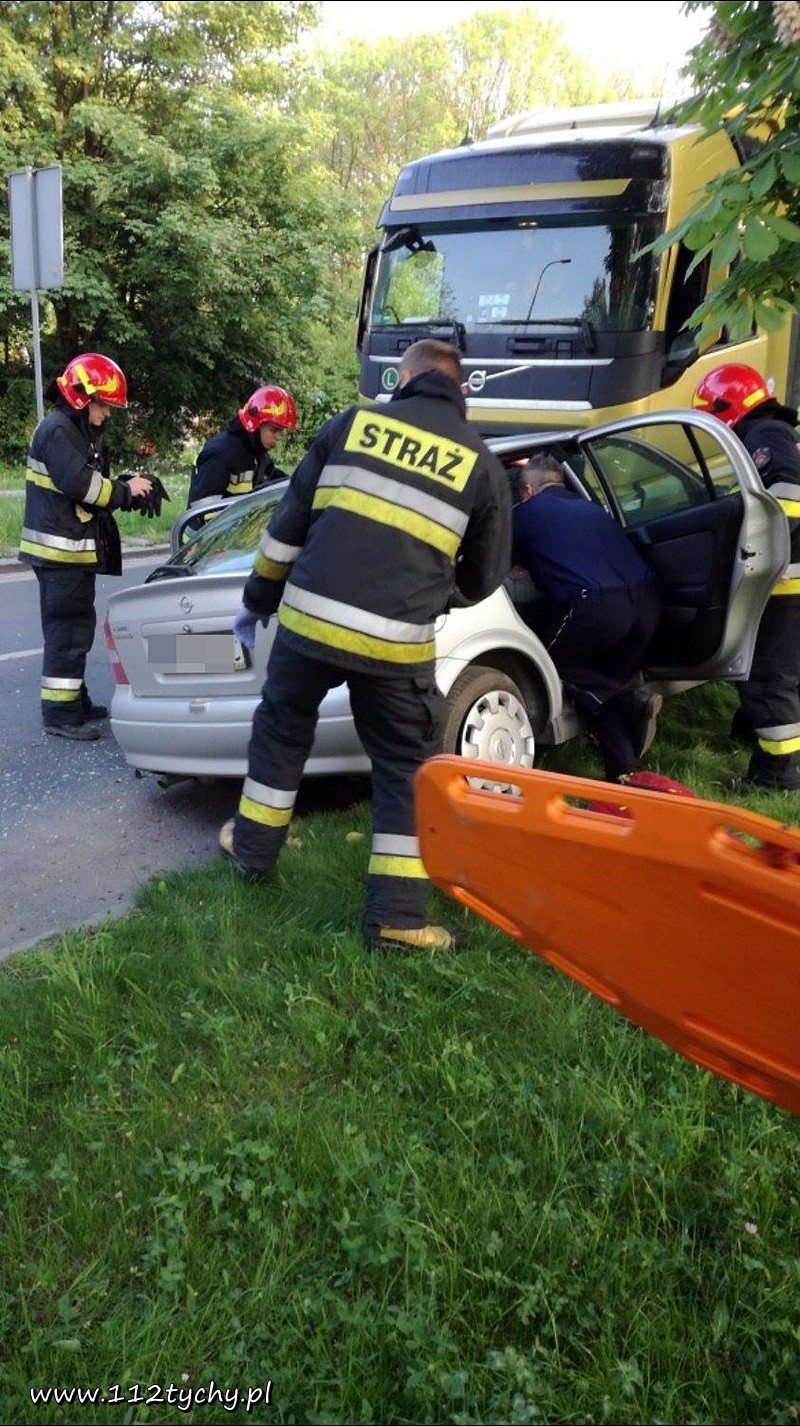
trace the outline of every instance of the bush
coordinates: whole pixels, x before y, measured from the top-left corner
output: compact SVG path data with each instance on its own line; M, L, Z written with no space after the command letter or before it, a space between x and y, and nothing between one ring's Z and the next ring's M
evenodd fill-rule
M24 460L36 422L36 405L33 372L24 365L0 366L0 455L10 462Z

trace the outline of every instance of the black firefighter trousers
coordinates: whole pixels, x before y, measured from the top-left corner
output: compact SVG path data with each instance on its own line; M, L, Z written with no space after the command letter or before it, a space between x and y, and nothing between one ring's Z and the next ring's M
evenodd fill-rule
M255 713L248 753L248 772L234 826L233 852L245 866L268 871L276 861L287 832L304 767L313 743L320 703L329 690L347 682L356 730L372 765L373 833L367 883L365 928L416 929L426 924L429 884L420 856L414 816L413 779L421 762L440 751L445 705L432 674L357 672L302 654L288 645L279 626L271 652L261 702Z
M41 689L42 720L45 726L74 726L84 722L84 709L91 703L84 682L86 660L94 639L96 623L95 598L95 572L83 569L55 569L35 568L39 586L40 608L44 648Z
M796 786L800 770L800 598L773 594L768 601L758 629L751 670L747 681L737 684L742 712L754 732L757 741L748 772L749 777L783 780L788 776L792 786Z

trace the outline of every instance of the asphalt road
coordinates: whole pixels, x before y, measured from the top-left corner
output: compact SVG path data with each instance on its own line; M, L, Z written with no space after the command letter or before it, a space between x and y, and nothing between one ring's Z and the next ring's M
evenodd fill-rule
M0 945L0 959L66 929L94 923L125 913L141 885L152 877L181 866L195 866L215 855L219 825L235 811L241 783L223 780L208 787L186 781L163 791L152 778L137 779L108 730L100 742L82 744L43 735L39 709L41 646L37 585L33 574L16 570L0 572ZM122 579L98 579L98 630L87 665L87 685L95 702L110 703L113 685L101 627L108 594L144 579L156 562L150 553L145 559L127 557ZM303 786L297 812L324 806L345 806L368 793L366 779L343 779L339 784L323 779Z

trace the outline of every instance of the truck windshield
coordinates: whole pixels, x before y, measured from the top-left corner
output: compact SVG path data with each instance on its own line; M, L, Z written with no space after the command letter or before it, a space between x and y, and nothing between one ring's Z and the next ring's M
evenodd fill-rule
M588 323L593 330L611 332L640 331L649 327L654 307L656 264L650 253L633 262L634 254L657 236L661 225L657 219L628 217L613 223L545 226L532 223L406 228L389 235L379 256L371 314L372 329L442 322L460 322L467 331L486 326L537 326L551 322Z

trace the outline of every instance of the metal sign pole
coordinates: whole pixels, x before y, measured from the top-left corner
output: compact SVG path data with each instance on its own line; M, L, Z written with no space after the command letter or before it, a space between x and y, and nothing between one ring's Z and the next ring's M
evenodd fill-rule
M32 169L27 169L32 178L31 199L32 272L31 308L34 362L35 393L37 417L37 423L44 419L39 312L38 294L39 278L39 244L36 197Z
M31 292L31 305L33 344L35 391L37 424L44 419L43 388L41 358L40 331L38 293L35 287Z

